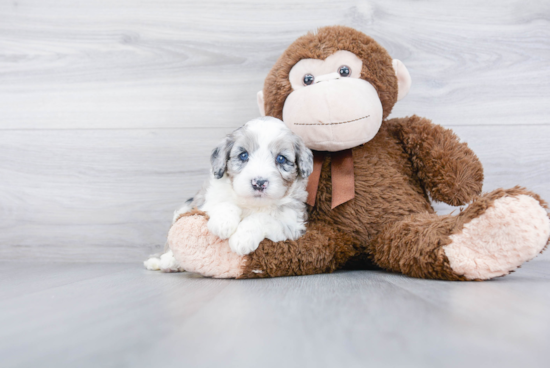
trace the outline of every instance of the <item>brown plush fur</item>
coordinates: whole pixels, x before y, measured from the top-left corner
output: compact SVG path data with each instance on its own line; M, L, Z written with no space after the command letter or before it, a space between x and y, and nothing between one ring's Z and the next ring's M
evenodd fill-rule
M475 199L466 209L456 216L449 215L445 216L438 216L434 214L416 214L405 217L402 221L386 226L375 239L371 246L371 250L375 255L375 262L383 268L415 277L424 278L454 280L467 280L463 276L454 274L450 268L442 247L451 243L450 236L461 232L465 224L485 213L493 204L495 200L506 196L513 197L520 195L528 195L536 199L544 209L548 206L538 195L518 186L507 190L499 189ZM418 246L419 238L423 243Z
M181 214L175 219L174 224L178 220L183 217L188 217L197 215L204 216L206 220L209 220L209 217L207 213L203 211L196 209L198 208L194 208L189 211Z
M346 234L337 230L333 227L321 222L315 222L309 224L305 235L297 241L288 241L276 243L269 240L263 241L258 249L247 257L244 273L240 278L270 277L304 275L332 272L342 267L356 252L352 245L353 239ZM252 270L262 270L262 273L256 273Z
M411 161L413 168L422 184L430 193L433 200L447 203L454 206L463 205L470 202L482 190L483 176L483 169L474 153L468 148L466 143L458 143L459 139L453 132L440 126L432 124L429 120L415 116L408 118L401 118L389 120L386 124L396 138L401 142Z
M275 243L265 240L255 252L248 256L242 278L284 276L331 272L346 265L359 268L368 267L370 262L384 269L416 277L449 280L466 280L464 276L455 274L442 248L451 242L449 237L460 232L465 224L484 213L500 197L528 194L547 206L537 195L518 187L507 190L498 190L480 197L483 180L483 169L476 155L451 131L420 117L413 117L385 120L378 134L369 142L353 149L355 180L355 198L331 210L332 189L331 184L330 155L325 158L319 183L315 207L309 208L309 225L306 234L298 240ZM292 90L288 78L290 69L300 60L306 58L324 59L338 50L348 50L363 59L362 78L371 83L378 92L386 119L397 99L397 81L389 54L371 38L351 28L336 26L322 28L316 33L309 33L295 41L278 60L266 79L264 87L265 109L267 115L281 118L285 99ZM456 216L437 216L431 206L428 194L435 200L454 205L473 204Z

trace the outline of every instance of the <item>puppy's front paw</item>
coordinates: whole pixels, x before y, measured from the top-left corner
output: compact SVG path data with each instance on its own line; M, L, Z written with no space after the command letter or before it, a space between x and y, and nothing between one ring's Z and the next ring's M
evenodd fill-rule
M228 216L211 216L208 222L207 226L209 231L213 234L217 236L221 239L227 239L234 234L238 226L240 221L240 217Z
M250 253L256 250L263 239L263 237L259 236L252 231L247 231L239 227L235 233L229 239L229 245L232 251L239 255L245 255Z

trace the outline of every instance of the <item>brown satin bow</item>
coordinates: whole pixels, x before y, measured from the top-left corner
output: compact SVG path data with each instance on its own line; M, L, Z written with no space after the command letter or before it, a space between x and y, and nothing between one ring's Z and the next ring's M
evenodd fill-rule
M355 193L354 186L354 175L353 156L351 148L343 151L333 152L329 152L313 151L314 157L314 162L313 171L309 178L307 188L308 195L307 204L314 207L322 168L327 153L331 155L332 198L331 208L333 209L339 205L344 203L354 198Z

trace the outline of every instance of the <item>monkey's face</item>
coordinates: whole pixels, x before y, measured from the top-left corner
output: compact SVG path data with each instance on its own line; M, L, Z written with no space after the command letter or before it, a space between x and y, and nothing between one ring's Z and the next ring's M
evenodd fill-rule
M357 146L370 140L375 136L379 129L382 121L383 111L381 102L376 90L369 82L360 78L363 62L356 55L348 51L340 50L323 60L315 59L303 59L293 66L289 74L289 80L293 90L286 99L283 110L283 120L291 130L301 137L309 148L317 150L337 151Z
M398 60L393 60L385 50L371 38L356 30L341 26L324 27L324 28L301 37L288 47L273 67L265 81L264 90L258 93L258 102L261 113L281 118L292 131L301 137L310 149L325 151L338 151L354 147L369 141L377 134L383 121L389 114L395 102L406 95L410 86L410 76L404 65Z

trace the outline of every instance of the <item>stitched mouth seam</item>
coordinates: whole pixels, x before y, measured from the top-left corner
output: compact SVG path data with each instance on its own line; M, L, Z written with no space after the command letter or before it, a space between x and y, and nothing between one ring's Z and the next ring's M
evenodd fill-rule
M305 123L296 123L293 125L322 125L326 126L333 125L337 125L350 123L370 117L370 115L367 115L367 116L343 122L326 123L313 123L309 124Z

